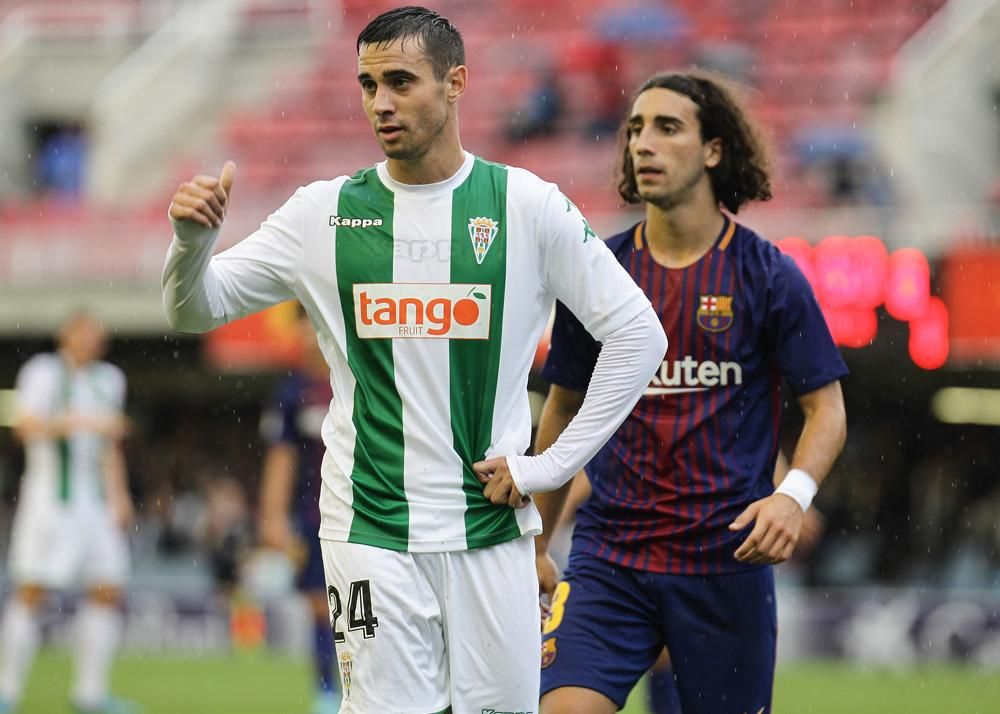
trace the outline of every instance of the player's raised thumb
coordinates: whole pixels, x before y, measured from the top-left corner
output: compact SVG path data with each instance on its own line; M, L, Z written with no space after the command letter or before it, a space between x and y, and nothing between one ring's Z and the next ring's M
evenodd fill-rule
M759 501L753 503L749 506L728 526L731 531L737 531L741 530L750 524L756 517L759 506Z
M234 181L236 165L232 160L225 162L219 179L219 183L226 195L227 199L229 198Z

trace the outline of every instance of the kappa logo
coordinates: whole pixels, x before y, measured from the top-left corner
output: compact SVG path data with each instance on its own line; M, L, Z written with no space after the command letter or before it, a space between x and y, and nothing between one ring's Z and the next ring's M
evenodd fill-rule
M533 711L519 710L500 710L492 708L484 708L481 710L481 714L533 714Z
M346 217L332 214L329 218L329 224L331 227L354 228L382 227L384 220L380 217Z
M570 199L563 194L566 204L566 211L568 214L571 210L575 210L582 222L583 226L583 238L582 243L587 243L590 238L596 238L597 236L582 213Z
M472 243L477 264L481 265L499 230L499 224L496 220L485 217L470 218L468 229Z
M361 339L408 338L467 339L489 339L492 289L490 285L419 283L367 283L353 285L356 332Z

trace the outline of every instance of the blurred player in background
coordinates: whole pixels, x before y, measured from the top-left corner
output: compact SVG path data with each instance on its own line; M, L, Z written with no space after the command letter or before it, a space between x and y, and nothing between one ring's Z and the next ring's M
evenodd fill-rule
M77 712L111 714L135 711L135 707L108 694L110 670L121 632L120 598L129 567L126 530L133 520L133 505L128 489L121 443L128 427L123 411L127 383L121 369L102 361L108 339L103 325L87 312L77 312L66 321L58 334L58 351L34 356L19 370L16 388L16 433L25 446L25 470L11 537L9 568L16 589L7 601L0 632L0 712L15 711L39 644L39 610L48 591L84 587L88 591L76 614L75 672L70 699Z
M303 349L301 368L282 381L272 404L262 417L261 434L269 445L264 464L260 501L259 536L262 545L288 554L298 567L297 585L307 599L313 621L313 656L316 690L312 714L337 714L340 699L335 682L334 647L319 538L321 519L319 505L322 460L325 452L321 429L332 399L329 368L317 343L313 328L304 310L300 306L297 325Z
M359 173L303 187L255 233L213 259L212 253L229 201L236 166L227 162L219 178L200 176L180 186L169 209L175 232L164 273L164 300L171 326L199 333L294 297L302 301L318 333L336 396L322 428L326 450L320 499L322 549L346 712L535 711L538 705L540 625L532 540L542 524L529 494L563 485L589 460L631 409L665 351L665 337L648 300L560 190L523 170L491 164L462 150L457 107L467 85L463 40L450 21L425 8L405 7L375 17L358 37L358 74L363 106L387 160ZM532 428L526 381L536 346L557 297L604 343L587 398L573 423L547 452L525 458Z
M628 202L645 202L646 220L607 241L610 248L651 299L671 340L660 370L627 420L587 467L593 493L579 510L568 570L557 586L555 567L547 553L547 526L557 521L568 486L538 499L546 530L535 542L540 585L552 598L543 641L542 714L597 714L622 708L632 687L668 646L683 714L770 711L775 657L776 617L773 566L791 556L812 498L845 443L846 423L839 380L847 373L810 287L796 266L776 248L730 218L748 201L770 199L768 161L757 132L730 91L717 77L696 73L656 75L640 87L626 120L620 195ZM544 375L552 384L539 427L536 448L542 450L557 438L582 403L601 345L560 305ZM806 418L787 474L774 486L782 375L797 396Z

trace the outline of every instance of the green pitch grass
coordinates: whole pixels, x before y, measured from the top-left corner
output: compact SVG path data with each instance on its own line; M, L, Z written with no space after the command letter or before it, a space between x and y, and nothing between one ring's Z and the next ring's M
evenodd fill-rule
M227 657L185 658L135 655L122 658L114 669L114 691L142 705L144 714L307 714L311 695L308 662L261 654ZM929 714L954 713L969 714L992 714L1000 710L1000 672L977 672L974 668L928 667L905 673L882 672L838 664L810 663L779 669L776 683L775 710L776 714ZM67 655L45 651L36 663L20 714L69 714L67 699L72 666ZM647 714L640 691L635 693L624 711L628 714Z

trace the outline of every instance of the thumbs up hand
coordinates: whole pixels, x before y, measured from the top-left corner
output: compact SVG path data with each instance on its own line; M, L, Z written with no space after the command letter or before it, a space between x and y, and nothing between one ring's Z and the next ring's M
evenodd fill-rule
M177 222L190 221L208 228L219 228L224 220L234 180L236 166L234 162L226 161L219 178L200 174L187 182L181 184L174 195L168 213L170 219Z

